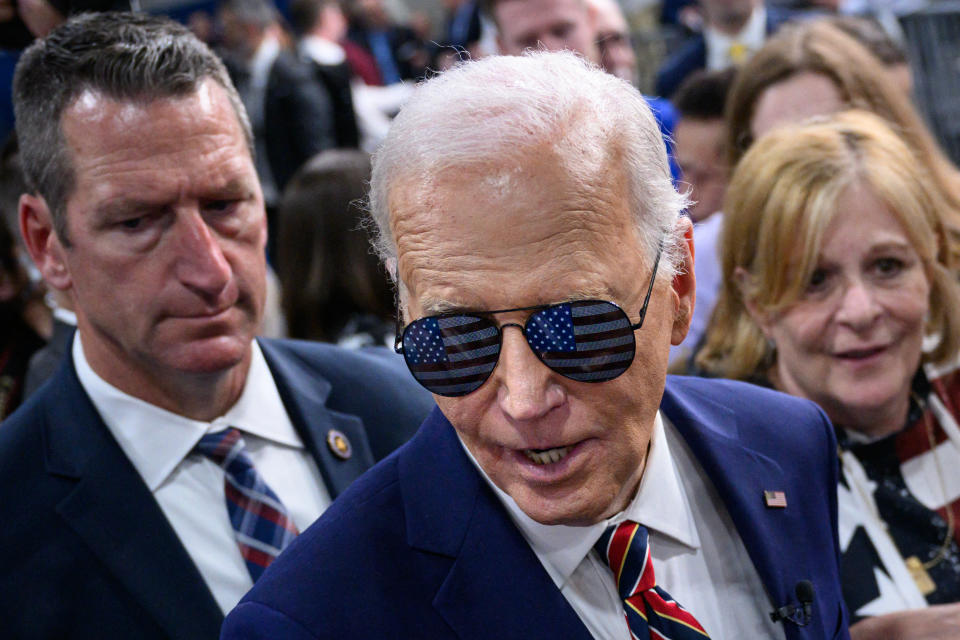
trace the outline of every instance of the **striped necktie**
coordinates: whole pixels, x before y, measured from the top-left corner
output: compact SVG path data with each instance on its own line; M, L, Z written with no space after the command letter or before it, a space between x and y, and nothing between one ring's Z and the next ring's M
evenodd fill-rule
M633 640L655 639L684 640L702 640L709 637L707 633L692 615L656 584L648 542L648 532L644 527L634 522L627 521L607 528L595 546L596 551L612 570L620 596L623 600L626 618Z
M255 469L245 447L244 441L239 431L233 427L204 435L196 447L199 452L223 468L225 472L225 492L227 512L235 533L236 541L251 577L255 582L270 564L298 533L283 504Z

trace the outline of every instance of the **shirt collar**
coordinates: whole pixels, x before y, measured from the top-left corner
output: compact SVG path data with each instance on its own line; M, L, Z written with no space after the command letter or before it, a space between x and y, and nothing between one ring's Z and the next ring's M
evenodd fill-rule
M486 482L493 490L522 534L536 554L558 588L562 587L594 546L608 526L627 520L639 522L648 528L669 536L692 549L697 549L700 545L691 510L665 435L664 421L659 411L655 418L645 469L637 494L625 510L604 521L587 526L545 525L537 522L525 514L511 497L493 483L461 440L464 451Z
M737 34L728 35L708 26L704 28L703 34L708 53L717 56L721 59L726 60L728 50L732 44L739 43L746 46L751 52L755 52L761 48L766 38L766 7L761 3L756 6L746 24Z
M72 353L78 378L104 422L152 492L157 490L180 463L194 448L204 434L233 426L244 432L290 447L303 448L303 444L290 422L265 359L256 341L252 342L251 364L240 399L223 415L210 422L193 420L168 411L121 391L104 380L92 369L85 357L79 332L75 336Z
M299 47L301 54L313 60L322 65L337 65L345 61L346 58L344 49L338 43L311 35L302 37Z
M256 50L249 64L251 79L254 84L259 87L266 87L271 69L280 52L280 44L273 36L266 36Z

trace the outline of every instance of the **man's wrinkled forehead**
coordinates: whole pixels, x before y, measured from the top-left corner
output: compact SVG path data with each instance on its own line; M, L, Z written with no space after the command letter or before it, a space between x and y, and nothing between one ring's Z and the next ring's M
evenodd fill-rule
M511 269L508 265L521 263L543 269L561 259L589 260L605 253L612 237L623 236L632 225L625 172L610 164L572 163L554 153L542 153L519 159L466 168L451 168L427 178L397 181L389 191L390 226L398 251L398 273L404 281L415 271Z

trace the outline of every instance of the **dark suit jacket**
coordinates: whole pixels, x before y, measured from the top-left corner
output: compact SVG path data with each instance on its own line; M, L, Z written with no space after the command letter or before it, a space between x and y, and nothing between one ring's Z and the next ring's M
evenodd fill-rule
M494 494L465 455L450 424L437 409L411 441L360 479L307 531L301 535L271 567L226 620L221 639L396 638L503 640L535 637L589 640L591 636L551 579ZM795 601L795 584L809 579L816 589L810 625L786 625L787 640L849 638L839 581L837 533L837 456L833 430L823 413L810 402L741 383L687 378L670 378L660 407L679 431L719 491L769 595L769 602L757 603L767 611ZM765 507L763 490L784 490L789 504L784 510Z
M270 169L279 193L298 169L314 155L326 149L335 148L337 139L334 104L328 89L316 76L312 65L288 51L282 51L274 62L269 75L265 98L265 125L264 134Z
M655 89L657 95L670 99L686 78L695 71L706 67L707 56L705 38L701 32L692 36L664 61L657 73ZM774 33L782 24L793 18L798 14L777 7L768 5L766 9L766 31L767 35Z
M143 481L109 432L79 382L69 353L57 375L0 427L0 543L7 551L0 555L0 636L7 638L118 638L195 640L217 638L223 616L201 576ZM429 411L433 401L404 370L403 363L384 350L382 355L346 351L329 345L262 340L261 346L288 413L309 451L313 454L333 498L369 467L406 439ZM346 461L336 457L324 442L330 428L343 432L353 445L353 456Z

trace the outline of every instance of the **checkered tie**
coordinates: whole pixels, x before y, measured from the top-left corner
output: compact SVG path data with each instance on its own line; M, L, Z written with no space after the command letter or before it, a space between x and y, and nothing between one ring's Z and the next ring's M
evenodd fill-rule
M634 522L627 521L608 528L594 547L613 572L620 596L623 600L626 618L633 640L655 639L680 640L702 640L709 637L707 633L691 614L681 606L656 584L648 543L648 532L644 527Z
M224 469L226 506L239 549L254 582L298 533L283 504L255 469L247 452L240 432L233 427L225 430L204 435L196 447L198 451Z

